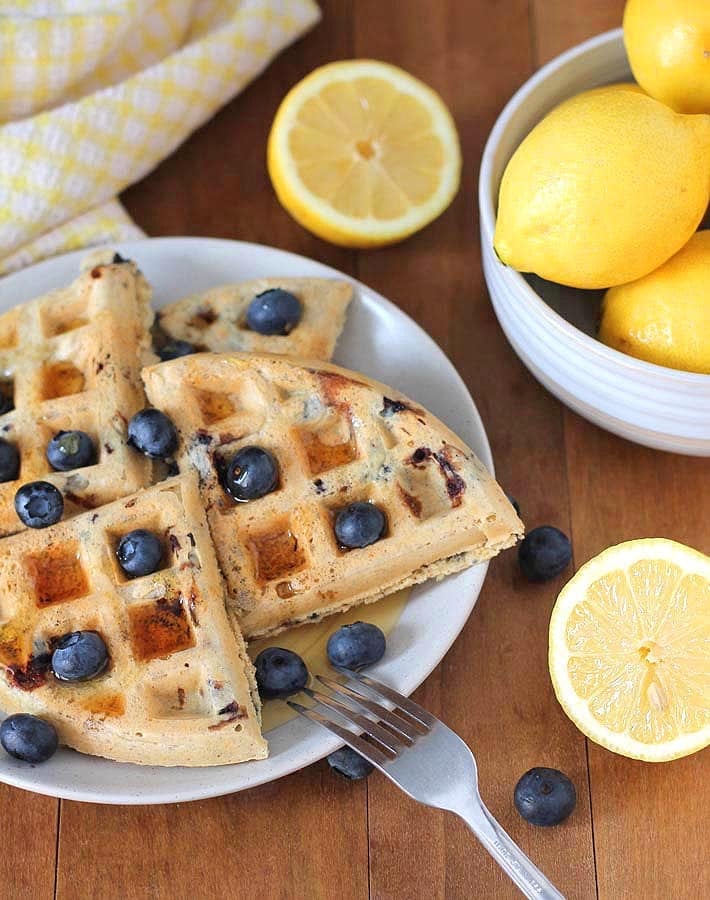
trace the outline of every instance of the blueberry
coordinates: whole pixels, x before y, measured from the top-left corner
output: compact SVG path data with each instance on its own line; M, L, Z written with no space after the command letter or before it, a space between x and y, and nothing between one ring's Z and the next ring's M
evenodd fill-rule
M175 427L170 419L162 412L153 408L147 408L134 415L128 424L128 444L153 459L165 459L173 455L178 445L178 437Z
M381 510L372 503L359 501L353 503L341 510L336 516L334 528L337 539L342 546L349 549L363 548L374 543L381 538L385 529L385 517Z
M56 679L73 682L90 680L103 672L108 663L108 653L105 643L99 634L94 631L78 631L64 635L56 644L51 659L51 666Z
M514 800L516 808L522 817L532 824L540 826L551 826L559 824L571 814L576 804L576 793L574 785L566 775L554 768L537 767L531 769L520 778L514 790Z
M368 777L374 770L374 766L349 746L346 746L328 755L327 760L330 767L339 774L351 780L359 780Z
M20 466L20 460L19 453L15 445L0 437L0 482L6 482L16 480L19 474Z
M327 643L327 656L332 665L351 669L360 669L374 664L380 660L385 653L386 645L385 635L376 625L359 621L341 627L330 636Z
M159 538L153 533L145 529L137 529L128 533L121 538L116 551L118 561L123 571L130 577L136 577L151 574L159 569L163 556L163 547Z
M539 526L528 533L518 548L518 557L520 568L527 579L534 582L543 582L554 578L562 572L570 563L572 556L571 543L565 534L553 526Z
M298 298L291 293L280 288L273 288L265 291L255 296L248 309L246 319L248 327L252 330L265 335L288 335L300 321L302 314L302 307Z
M12 383L0 381L0 415L3 415L11 411L15 408L14 403Z
M195 346L188 341L175 339L171 340L162 347L158 352L161 361L167 361L195 353Z
M279 477L278 466L272 454L262 448L255 446L247 446L239 450L232 459L224 475L224 486L226 490L236 501L247 501L257 499L273 491L277 487Z
M33 715L27 714L15 714L6 718L0 726L0 742L7 753L17 759L32 763L41 763L47 760L56 752L58 745L58 738L55 728L49 723Z
M94 464L96 460L96 453L94 445L89 435L82 431L76 430L60 431L49 441L46 451L47 460L54 470L63 472Z
M35 481L26 484L19 488L15 495L15 508L18 516L25 526L32 528L43 528L53 525L61 519L64 508L64 501L61 493L55 486L45 481Z
M513 507L519 518L521 514L521 510L518 501L514 497L510 495L506 495L509 501Z
M112 264L122 264L129 263L132 261L122 256L117 252L115 252L112 259Z
M256 679L260 695L264 699L285 697L298 692L304 688L308 681L308 671L301 657L288 649L269 647L259 653L255 661Z

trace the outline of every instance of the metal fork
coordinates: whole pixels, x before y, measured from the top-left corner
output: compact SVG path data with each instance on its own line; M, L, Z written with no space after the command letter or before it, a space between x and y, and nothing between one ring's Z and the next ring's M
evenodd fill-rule
M378 681L359 672L342 669L343 677L337 679L320 675L315 677L333 693L327 694L307 688L303 691L319 705L357 728L359 733L355 733L315 707L307 707L293 701L286 701L299 714L327 728L370 762L414 800L429 806L453 812L462 819L525 896L537 900L564 900L563 896L512 840L487 809L479 795L477 765L472 752L459 736L419 705ZM384 703L393 704L393 708L385 707Z

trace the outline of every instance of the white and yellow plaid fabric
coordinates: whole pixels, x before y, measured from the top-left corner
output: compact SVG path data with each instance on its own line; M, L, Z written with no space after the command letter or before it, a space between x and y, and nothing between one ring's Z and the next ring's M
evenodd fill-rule
M115 198L124 187L142 177L259 73L276 54L319 20L319 10L314 0L17 0L0 5L0 273L11 271L43 257L93 244L108 243L142 235Z

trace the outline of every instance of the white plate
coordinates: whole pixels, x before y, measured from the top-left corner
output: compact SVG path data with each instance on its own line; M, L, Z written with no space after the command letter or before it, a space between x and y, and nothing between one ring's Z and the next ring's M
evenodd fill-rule
M163 768L121 764L62 749L47 763L34 767L12 759L0 750L0 781L48 795L84 801L124 804L181 802L231 793L266 783L313 763L339 746L338 740L306 720L294 719L269 733L270 758L263 761L209 768ZM434 341L396 306L362 284L354 282L355 294L334 361L396 387L426 406L462 436L492 472L492 462L486 434L473 401L454 367ZM189 293L232 281L266 276L349 277L315 261L265 246L223 240L195 238L160 238L115 245L122 254L136 260L153 286L156 308ZM482 564L437 583L428 583L414 589L400 619L390 635L385 658L372 673L407 695L416 688L438 664L464 625L478 597L488 566ZM76 275L83 250L44 262L0 280L0 312L70 282Z

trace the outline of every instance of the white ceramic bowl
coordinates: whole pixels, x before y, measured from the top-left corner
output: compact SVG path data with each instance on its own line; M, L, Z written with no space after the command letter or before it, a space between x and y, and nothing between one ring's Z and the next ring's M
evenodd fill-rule
M539 70L509 101L494 126L483 155L479 186L480 223L484 272L496 315L514 350L539 381L569 407L597 425L640 444L691 455L710 456L710 375L688 373L637 360L605 346L594 337L602 292L575 291L534 277L527 278L499 262L492 246L499 184L506 164L521 141L544 115L560 102L584 90L615 81L630 80L631 75L620 28L594 38L566 52Z

